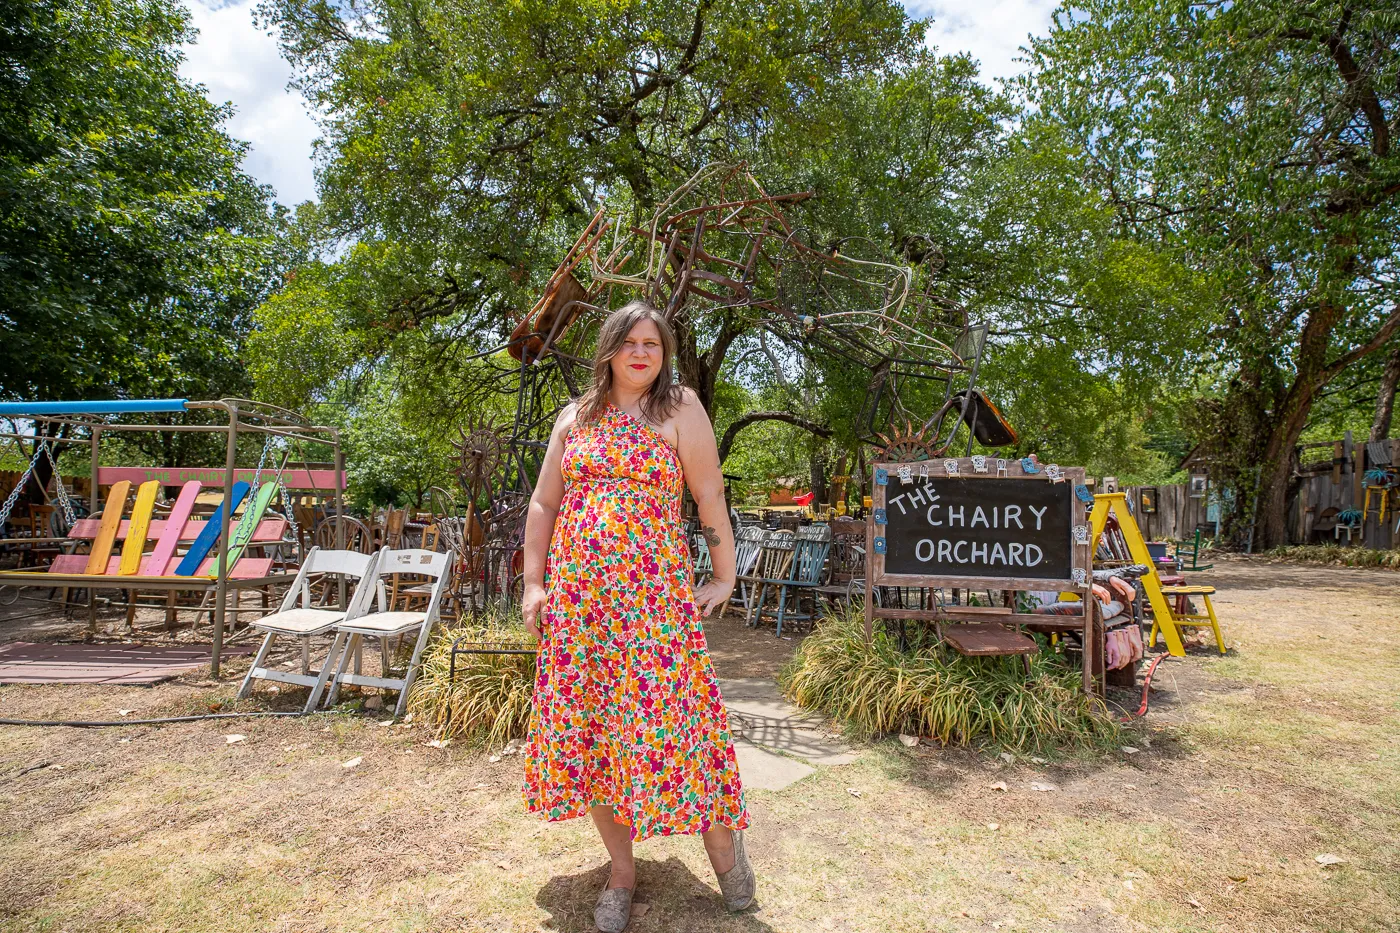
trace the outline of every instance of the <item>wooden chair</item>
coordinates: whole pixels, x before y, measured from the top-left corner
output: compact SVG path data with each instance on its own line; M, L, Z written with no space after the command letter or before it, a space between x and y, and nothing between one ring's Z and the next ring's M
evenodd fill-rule
M702 580L713 574L712 556L708 544L702 535L696 534L691 537L692 551L694 556L692 569L693 573L693 581L696 586L701 585Z
M1177 604L1170 614L1170 619L1166 621L1179 629L1186 627L1209 627L1213 632L1219 652L1223 655L1227 651L1210 597L1217 591L1213 586L1162 586L1161 590L1163 595L1169 598L1174 598ZM1153 624L1149 637L1148 647L1154 647L1163 622L1154 615ZM1190 611L1188 599L1193 597L1200 598L1206 612Z
M865 577L865 532L862 524L859 531L836 531L833 536L826 582L816 588L816 592L832 606L843 601L849 603L857 593L863 593L863 584Z
M768 532L759 525L742 525L735 534L736 564L736 593L730 597L729 604L743 607L747 616L749 601L749 587L755 582L754 571L762 546ZM722 608L721 617L728 608L728 605Z
M783 573L774 579L766 577L760 581L755 611L755 626L767 615L772 615L776 622L775 635L780 636L785 619L797 621L810 621L817 615L818 589L825 574L826 561L832 545L830 526L823 524L812 524L798 529L794 536L790 556ZM777 604L775 610L764 609L764 593L769 586L777 589ZM800 612L800 600L804 595L811 600L811 612ZM788 599L792 599L792 609L788 608Z
M746 601L745 623L749 625L755 625L755 612L761 604L763 590L766 584L779 582L787 577L789 567L793 559L796 532L779 529L768 532L763 540L753 573L749 577L751 598Z

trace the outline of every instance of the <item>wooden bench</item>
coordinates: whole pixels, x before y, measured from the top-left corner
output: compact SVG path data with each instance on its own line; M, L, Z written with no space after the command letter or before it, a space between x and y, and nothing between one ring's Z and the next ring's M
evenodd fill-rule
M194 480L185 484L165 520L152 517L158 485L154 481L142 484L128 518L123 518L131 483L124 481L112 485L102 512L75 523L66 541L71 552L85 547L88 552L57 554L48 567L0 572L0 585L62 588L66 593L69 588L127 590L129 595L127 621L132 624L137 590L209 592L218 586L217 528L209 522L222 522L223 503L207 521L190 517L202 484ZM289 523L282 517L262 518L274 490L266 483L248 503L243 516L231 522L226 581L233 589L259 588L293 579L291 573L273 574L274 558L244 556L246 549L281 544ZM231 497L236 508L248 488L247 484L236 484ZM95 601L89 600L90 624L96 625ZM145 551L149 541L155 543L152 552ZM250 519L256 526L243 527Z

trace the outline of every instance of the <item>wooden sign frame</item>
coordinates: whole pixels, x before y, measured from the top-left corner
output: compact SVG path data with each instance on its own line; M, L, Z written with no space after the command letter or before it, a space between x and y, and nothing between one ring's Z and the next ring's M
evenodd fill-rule
M915 463L879 462L870 464L872 503L866 522L867 576L865 590L865 624L867 640L872 639L875 619L923 621L939 624L946 622L998 622L1013 626L1031 626L1040 631L1072 631L1083 634L1084 654L1084 683L1086 692L1095 692L1094 674L1100 662L1094 635L1097 604L1092 595L1092 534L1086 536L1085 544L1070 542L1070 570L1083 569L1085 582L1077 586L1071 578L1000 576L969 576L886 573L886 554L877 552L876 537L883 537L883 525L876 525L875 517L885 513L891 489L901 486L897 471L907 466L919 471L927 465L929 482L950 478L943 458ZM953 589L1046 590L1077 593L1084 609L1076 615L1032 615L1016 613L1014 607L947 606L930 609L889 608L875 605L875 588L881 586ZM1049 478L1044 463L1036 473L1025 472L1020 460L1005 459L1005 473L998 470L998 457L985 457L986 472L975 472L971 457L956 458L958 480L992 483L1008 479L1033 480L1061 486L1071 499L1071 525L1090 525L1088 507L1076 498L1075 487L1085 485L1086 473L1083 467L1062 467L1059 484ZM876 483L880 470L886 471L887 484Z

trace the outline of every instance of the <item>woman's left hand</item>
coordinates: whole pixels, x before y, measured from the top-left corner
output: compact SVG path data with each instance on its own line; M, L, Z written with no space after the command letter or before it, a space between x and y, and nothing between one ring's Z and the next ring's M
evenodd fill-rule
M708 617L715 608L724 606L730 598L735 586L734 581L727 581L712 579L695 591L695 600L701 611L702 617Z

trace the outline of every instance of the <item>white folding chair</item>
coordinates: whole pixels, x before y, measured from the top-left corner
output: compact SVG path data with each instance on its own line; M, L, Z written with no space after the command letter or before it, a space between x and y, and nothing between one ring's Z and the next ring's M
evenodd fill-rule
M324 550L314 546L308 553L277 611L252 623L252 627L267 633L237 695L240 699L249 694L254 678L312 687L305 709L308 713L314 710L325 682L324 675L335 662L335 653L328 655L317 673L310 672L310 638L329 631L346 617L363 595L374 565L374 557L363 553L341 550ZM345 609L315 608L311 582L312 575L337 575L356 578L356 588ZM277 636L296 637L302 641L302 668L300 673L281 671L263 666L271 645Z
M346 684L375 687L400 691L394 717L403 716L410 689L417 675L422 654L439 616L441 601L455 554L452 550L442 553L418 549L392 550L381 550L363 590L365 597L334 627L336 634L331 650L331 658L338 658L333 684L326 702L329 707L336 703L341 686ZM387 604L384 577L405 573L433 577L432 587L427 606L423 611L391 611ZM391 676L388 640L416 630L419 634L403 677ZM359 673L361 640L367 636L380 638L382 665L381 676L371 676ZM346 671L351 656L355 656L355 671ZM378 611L369 611L376 595Z

